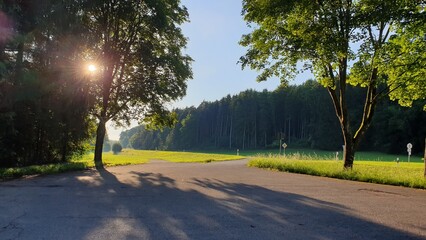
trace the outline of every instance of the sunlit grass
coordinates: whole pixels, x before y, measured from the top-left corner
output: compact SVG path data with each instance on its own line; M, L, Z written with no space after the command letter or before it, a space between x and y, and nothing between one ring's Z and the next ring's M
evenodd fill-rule
M280 171L298 173L319 176L343 179L357 181L384 184L426 189L426 180L424 177L424 167L423 163L409 163L383 162L361 161L355 161L353 170L343 170L343 161L329 160L323 160L313 159L312 156L296 155L289 155L287 158L270 155L268 156L259 156L252 159L248 164L249 166L276 170Z
M117 166L121 165L142 164L146 163L150 160L162 160L172 162L188 163L191 162L201 162L224 161L242 159L243 157L219 154L196 153L190 152L183 152L161 151L149 151L141 150L125 149L120 153L116 155L112 153L103 153L103 161L105 166ZM95 166L94 165L93 160L93 153L85 155L82 159L76 160L74 162L84 163L91 167Z
M150 160L162 160L172 162L179 162L184 163L193 162L206 163L216 161L224 161L241 159L242 157L228 155L214 154L183 152L153 151L148 151L125 149L120 153L116 155L112 153L103 153L103 159L104 165L108 167L114 166L138 164L142 164L146 163ZM14 168L0 169L0 180L4 180L22 177L23 176L41 174L51 174L86 169L94 167L93 153L84 155L81 159L75 159L68 163L62 163L37 166L31 166L19 168Z
M356 160L375 161L385 161L394 162L398 157L401 162L407 162L408 159L407 155L396 155L377 152L369 151L357 151L355 157ZM327 159L334 160L336 157L336 151L317 150L313 149L295 148L287 148L286 151L286 156L291 156L295 154L299 154L304 156L308 156L312 159L320 159L322 160ZM279 149L250 150L245 150L239 149L239 155L249 157L258 156L259 154L268 156L271 155L279 155ZM237 155L236 150L212 150L210 151L206 151L204 152L222 154ZM422 162L422 156L418 156L412 155L410 162ZM343 152L340 149L337 156L341 161ZM280 155L284 155L283 150Z

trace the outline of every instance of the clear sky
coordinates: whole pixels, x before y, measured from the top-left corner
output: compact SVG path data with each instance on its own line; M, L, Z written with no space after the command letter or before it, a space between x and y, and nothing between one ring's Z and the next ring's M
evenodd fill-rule
M229 94L236 94L247 89L257 89L261 90L266 89L273 90L279 85L279 81L276 79L260 83L256 82L256 72L249 69L242 70L241 65L237 64L240 56L244 55L245 50L238 43L242 35L251 31L246 25L241 16L242 4L241 0L184 0L183 3L188 9L190 18L190 22L182 26L185 36L189 38L187 53L195 60L192 65L194 76L188 83L187 95L180 101L173 105L177 107L184 107L193 105L198 106L203 100L210 101L217 100Z
M186 96L181 100L171 104L170 107L176 107L180 108L192 106L197 106L203 101L214 101L222 98L229 94L234 95L242 91L249 89L261 90L265 89L272 90L276 89L279 85L279 79L271 79L265 82L258 83L256 80L257 73L253 70L247 69L242 70L241 65L237 64L240 56L244 55L245 49L238 44L242 35L251 31L243 20L241 13L242 9L242 0L183 0L182 4L187 7L189 14L190 22L183 25L182 27L184 35L189 39L186 51L194 60L192 65L193 75L193 79L188 81L188 87ZM115 129L109 125L108 132L110 139L118 140L120 132L124 129ZM296 79L294 83L300 83L310 77L308 73Z

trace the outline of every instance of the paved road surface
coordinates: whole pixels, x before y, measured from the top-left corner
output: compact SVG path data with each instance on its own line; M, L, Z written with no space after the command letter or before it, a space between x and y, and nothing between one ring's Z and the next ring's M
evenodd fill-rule
M144 165L109 168L104 172L88 171L24 179L0 183L0 239L187 239L407 239L426 239L426 191L405 188L353 182L270 171L245 167L245 161L226 162L203 164L179 164L155 161Z

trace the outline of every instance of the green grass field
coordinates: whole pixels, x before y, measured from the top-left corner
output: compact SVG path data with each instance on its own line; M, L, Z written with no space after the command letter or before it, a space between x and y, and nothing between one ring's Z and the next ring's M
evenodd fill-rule
M110 152L103 154L103 161L105 166L117 166L121 165L142 164L146 163L150 160L162 160L172 162L178 162L182 163L197 162L203 163L215 161L225 161L241 159L244 157L228 155L220 154L203 153L185 152L163 151L132 150L134 149L125 149L119 154L115 155ZM83 163L90 167L94 167L93 158L93 153L85 155L82 159L72 161L79 163Z
M192 152L150 151L125 149L119 154L103 153L103 161L105 166L114 166L146 163L150 160L161 160L173 162L195 162L206 163L214 161L222 161L235 160L247 157L252 158L248 166L263 168L335 178L384 184L397 185L409 187L426 189L426 181L423 175L423 160L419 157L413 157L411 163L403 162L405 156L399 156L383 154L375 152L361 152L357 154L357 158L352 171L343 171L343 161L335 159L335 153L327 151L318 151L302 149L292 149L286 151L286 156L279 156L277 151L241 151L239 156L236 155L236 151L211 151L210 153ZM23 176L39 174L49 174L86 169L94 167L93 154L87 154L80 159L76 159L68 163L16 168L0 169L0 180L4 180L22 177ZM395 161L398 156L402 160L398 165ZM341 159L341 152L339 156Z
M399 158L400 162L408 162L408 158L407 155L394 155L377 152L357 152L355 157L356 161L377 161L392 162ZM310 149L301 149L297 148L293 149L288 148L290 149L286 149L286 155L290 155L299 154L304 156L308 156L312 159L325 160L335 160L336 155L335 151L316 150ZM240 150L239 153L240 156L250 157L254 157L260 155L278 155L280 150ZM207 153L211 153L233 155L237 154L236 150L221 150L217 151L214 150L210 151L201 151ZM417 162L421 163L423 161L421 156L411 156L410 162ZM337 157L341 160L343 155L342 151L340 151ZM283 151L281 155L284 155Z
M115 155L111 153L103 153L103 161L105 166L114 166L136 164L142 164L146 163L150 160L161 160L173 162L182 162L180 163L195 162L206 163L214 161L225 161L241 159L241 156L236 156L216 154L201 153L183 152L159 151L147 151L139 150L125 149L119 154ZM84 158L72 160L70 163L51 164L39 166L31 166L19 168L12 168L0 169L0 180L4 180L18 178L23 176L41 174L50 174L87 169L94 167L93 157L93 153L82 156Z
M261 156L251 159L248 165L252 167L256 167L288 172L343 179L357 181L402 186L416 188L426 189L426 179L424 176L424 167L423 163L411 163L401 162L402 163L391 162L355 161L353 170L343 170L343 162L334 160L319 160L313 159L309 156L295 154L287 157L269 156Z

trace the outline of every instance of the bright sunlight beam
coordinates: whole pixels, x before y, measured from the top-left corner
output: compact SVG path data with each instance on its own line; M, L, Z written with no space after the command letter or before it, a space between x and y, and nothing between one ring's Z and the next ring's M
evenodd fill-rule
M88 71L92 73L96 71L97 69L98 68L94 65L93 64L89 64L87 68L88 68Z

